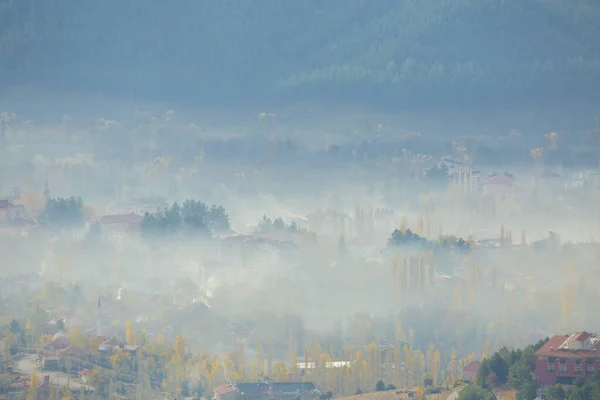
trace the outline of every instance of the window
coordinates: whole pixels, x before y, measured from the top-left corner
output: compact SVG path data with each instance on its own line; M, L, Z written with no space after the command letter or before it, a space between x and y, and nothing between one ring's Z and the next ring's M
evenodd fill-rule
M588 364L586 369L587 369L588 372L593 372L595 371L595 367L594 364Z
M567 361L566 358L561 358L559 362L561 365L566 365Z
M565 375L567 371L567 367L565 366L559 366L559 373Z
M553 365L548 365L547 368L547 372L552 373L556 372L555 371L555 366Z
M552 364L556 362L556 357L549 357L548 359L548 363L552 363Z
M580 359L576 359L575 362L576 365L580 365L582 364L582 360Z
M578 366L576 366L574 370L575 374L577 375L581 375L582 373L582 367Z
M595 364L595 359L591 358L588 358L587 360L587 364L590 365L590 364L593 365Z

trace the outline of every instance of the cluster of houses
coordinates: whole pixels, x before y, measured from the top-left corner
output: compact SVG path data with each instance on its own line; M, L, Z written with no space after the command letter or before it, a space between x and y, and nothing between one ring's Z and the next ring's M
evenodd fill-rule
M96 336L92 335L89 337L90 341L95 347L96 359L92 359L92 352L84 348L79 347L70 343L67 336L64 332L57 332L48 342L41 344L40 353L36 361L40 363L43 368L50 371L54 370L63 369L70 363L72 370L67 373L77 373L85 383L87 374L93 366L93 362L101 362L108 359L118 351L124 351L130 354L131 362L135 362L137 353L139 346L129 346L120 341L115 337Z
M218 386L213 391L213 400L256 400L279 399L290 399L301 398L312 399L320 396L320 393L314 383L310 382L285 382L271 383L260 382L256 383L238 383L234 385L230 383Z

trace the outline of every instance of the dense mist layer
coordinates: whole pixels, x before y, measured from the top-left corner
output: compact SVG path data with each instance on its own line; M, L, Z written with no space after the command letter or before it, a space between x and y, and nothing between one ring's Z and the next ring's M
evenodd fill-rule
M392 120L386 125L368 117L352 131L323 136L315 130L302 140L290 133L295 125L275 112L259 113L242 128L227 125L203 127L172 109L160 113L131 109L129 116L119 120L68 115L44 126L19 113L5 118L1 184L6 197L2 206L2 298L6 325L29 326L13 346L38 346L48 332L66 330L69 340L92 354L88 367L100 368L96 336L140 346L159 366L147 376L155 390L179 361L155 346L176 349L184 339L190 354L181 359L200 363L192 370L204 374L223 359L222 376L186 377L186 382L210 390L228 379L237 382L269 378L281 381L299 379L297 361L328 359L341 363L357 361L368 348L395 346L397 362L410 363L410 374L374 372L334 384L316 369L304 376L340 396L371 388L379 378L408 389L431 375L436 385L458 380L460 367L506 346L525 346L555 332L599 329L592 306L598 295L598 173L587 167L597 152L595 130L522 135L516 128L496 137L484 132L476 136L451 137L402 131ZM100 393L111 392L99 379L90 387ZM125 392L144 386L141 380L123 384ZM134 365L122 371L146 373ZM97 370L108 380L110 370ZM378 357L365 362L376 366ZM330 116L318 120L326 126ZM293 121L293 111L283 111Z

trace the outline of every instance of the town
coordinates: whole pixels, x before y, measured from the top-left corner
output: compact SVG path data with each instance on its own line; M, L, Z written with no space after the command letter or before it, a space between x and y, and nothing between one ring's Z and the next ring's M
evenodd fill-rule
M348 0L257 1L71 0L0 0L0 400L600 400L600 321L594 307L600 296L600 1L587 0L468 1Z
M3 390L8 397L34 393L40 398L76 397L81 398L220 398L342 397L377 391L398 396L452 396L481 374L479 368L501 348L524 348L550 337L529 362L530 378L510 385L507 379L477 381L490 389L543 394L549 387L574 385L574 379L595 376L595 337L587 333L566 337L556 332L595 329L592 303L598 276L593 261L600 248L596 237L599 221L596 212L580 205L598 193L597 172L564 166L551 170L540 162L540 149L532 149L530 175L480 170L465 155L465 150L457 145L454 157L434 158L406 152L390 159L364 193L344 184L310 197L302 204L287 200L275 189L280 183L275 171L265 167L259 175L234 169L215 177L208 150L200 149L203 159L192 164L172 163L168 157L159 157L139 166L120 165L121 174L93 156L35 159L28 174L3 174L5 196L0 203L4 270L0 287L4 323ZM5 126L5 160L19 162L29 156L14 146L35 139L17 135L26 125L13 121ZM219 195L197 190L216 180L223 182ZM164 197L143 191L161 184ZM108 178L117 190L97 191ZM397 175L394 188L387 182L391 172ZM542 139L561 144L555 133ZM165 123L175 131L180 127L171 121ZM409 181L416 191L407 191L405 183ZM268 202L264 192L275 188Z

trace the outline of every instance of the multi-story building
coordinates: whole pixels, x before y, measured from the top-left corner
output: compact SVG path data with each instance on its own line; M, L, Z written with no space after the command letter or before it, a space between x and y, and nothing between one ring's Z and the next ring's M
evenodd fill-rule
M554 336L535 353L536 359L535 373L537 385L546 386L557 384L572 385L577 378L584 378L593 377L596 372L600 370L600 337L584 331L573 334L560 335Z

